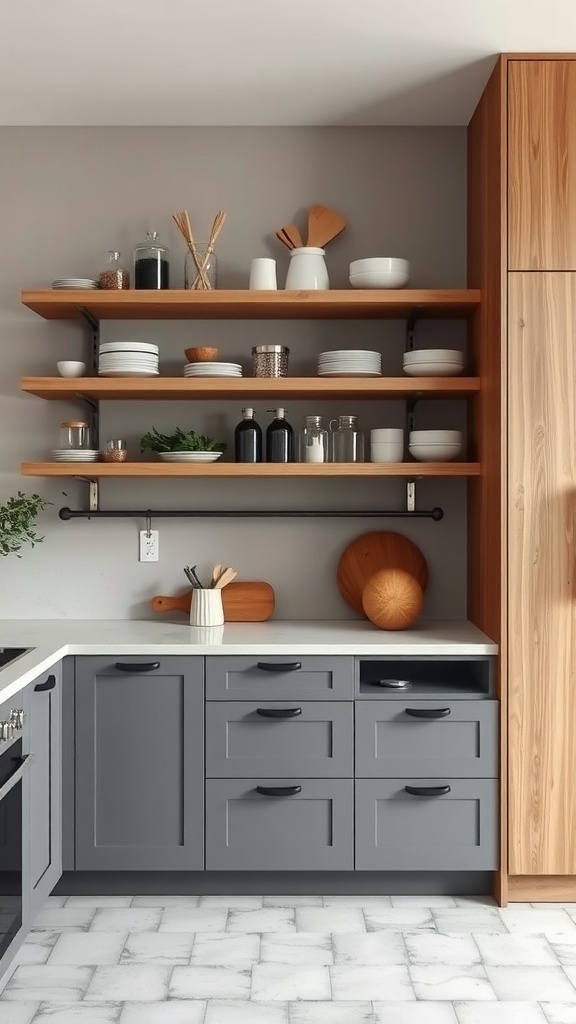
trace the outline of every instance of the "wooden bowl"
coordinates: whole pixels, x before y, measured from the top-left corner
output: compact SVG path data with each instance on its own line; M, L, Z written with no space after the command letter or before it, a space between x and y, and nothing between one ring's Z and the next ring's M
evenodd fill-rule
M185 355L189 362L195 362L212 361L218 358L219 351L216 347L193 347L185 350Z
M391 568L378 571L371 576L362 593L362 601L364 612L372 623L382 629L391 630L402 630L411 626L418 617L423 607L424 595L422 586L410 573L402 569Z

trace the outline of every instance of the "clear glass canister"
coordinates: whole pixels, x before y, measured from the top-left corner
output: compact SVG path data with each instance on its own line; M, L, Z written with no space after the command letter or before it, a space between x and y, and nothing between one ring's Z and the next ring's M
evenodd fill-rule
M299 457L301 462L318 463L323 463L328 462L329 458L328 443L328 431L324 428L321 416L314 415L304 416L304 425L300 435Z
M286 377L288 373L289 348L279 345L261 345L252 348L253 372L255 377Z
M101 289L110 290L129 289L130 285L128 270L123 265L121 259L121 253L110 249L109 254L108 265L100 274L98 280L98 285Z
M198 290L215 289L217 285L217 259L213 247L205 243L195 243L193 252L188 251L185 258L185 288L189 290Z
M135 247L134 253L135 289L169 289L169 250L158 242L158 233L153 231L147 233L146 241Z
M77 451L90 449L90 428L88 423L83 421L65 421L60 424L60 449L63 451Z
M331 461L337 463L352 463L364 461L364 437L359 428L358 417L354 415L342 415L330 421L331 441Z

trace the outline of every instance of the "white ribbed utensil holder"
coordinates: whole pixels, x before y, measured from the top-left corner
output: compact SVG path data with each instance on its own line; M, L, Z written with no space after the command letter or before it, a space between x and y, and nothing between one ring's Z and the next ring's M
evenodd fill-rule
M194 589L192 592L190 615L190 625L197 626L219 626L224 624L224 615L221 590L217 589Z

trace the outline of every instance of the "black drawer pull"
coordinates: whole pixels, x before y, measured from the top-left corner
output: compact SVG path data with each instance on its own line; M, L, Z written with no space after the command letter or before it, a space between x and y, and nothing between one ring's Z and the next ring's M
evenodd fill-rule
M288 672L301 670L301 662L283 663L275 663L257 662L257 669L270 672Z
M256 710L257 714L265 718L278 719L289 719L294 718L302 714L302 708L299 707L295 708L282 709L274 708L257 708Z
M450 785L424 787L405 785L405 790L408 794L416 796L431 797L446 795L452 791Z
M416 709L406 708L405 713L412 717L424 719L439 719L448 717L451 713L451 708L429 709Z
M55 688L56 684L56 679L55 675L49 675L43 683L39 683L34 686L34 692L42 692L50 690Z
M160 668L160 662L154 662L137 664L129 663L121 663L117 662L115 666L117 670L133 673L154 671Z
M297 795L302 791L302 787L299 785L294 785L296 786L280 787L257 786L256 789L258 793L262 795L283 797Z

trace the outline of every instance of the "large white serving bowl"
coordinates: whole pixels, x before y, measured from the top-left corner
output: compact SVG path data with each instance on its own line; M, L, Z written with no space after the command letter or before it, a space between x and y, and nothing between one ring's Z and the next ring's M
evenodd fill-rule
M409 453L416 460L425 462L446 461L451 461L457 458L462 452L462 444L450 444L446 443L428 444L417 444L409 444Z
M440 362L420 362L416 363L403 363L403 369L405 374L413 377L441 377L445 376L449 377L462 374L464 367L462 363Z
M353 261L350 265L349 276L350 285L354 288L392 289L405 287L409 280L410 266L409 261L400 258L382 257L377 257Z
M440 349L415 349L404 352L403 358L405 362L432 361L464 362L464 355L460 350Z
M429 430L414 430L409 433L409 443L424 444L430 443L455 444L462 444L462 431L458 430L431 429Z

